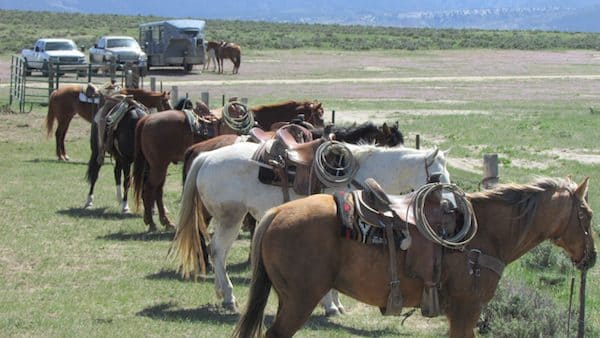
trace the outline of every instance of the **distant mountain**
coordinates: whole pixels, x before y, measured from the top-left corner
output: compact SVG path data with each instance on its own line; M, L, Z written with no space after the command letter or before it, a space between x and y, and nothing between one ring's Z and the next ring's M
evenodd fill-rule
M407 27L455 28L511 29L600 32L600 5L598 0L561 1L557 0L450 0L383 0L373 1L351 0L268 0L234 1L181 0L173 2L161 0L106 0L100 1L78 0L34 0L18 2L13 0L0 0L0 9L8 9L95 13L106 13L128 15L154 15L178 18L187 17L213 19L233 19L284 22L327 23Z

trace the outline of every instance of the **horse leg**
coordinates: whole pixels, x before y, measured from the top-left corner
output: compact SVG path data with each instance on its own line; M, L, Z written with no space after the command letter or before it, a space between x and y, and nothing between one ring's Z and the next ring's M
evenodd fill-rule
M128 193L131 181L130 174L131 166L131 162L130 162L126 160L121 160L123 173L123 198L121 204L121 208L123 213L129 213L130 210L128 204Z
M277 313L273 325L266 331L266 337L292 337L304 324L308 319L314 308L318 302L318 298L309 300L303 295L296 293L294 295L290 295L286 292L284 297L283 294L278 292L279 300Z
M214 213L210 223L213 224L214 233L209 246L215 274L215 291L218 297L223 299L222 305L226 308L235 311L237 306L235 297L233 294L233 289L232 284L226 272L226 258L229 251L240 230L242 221L247 211L243 205L232 203L228 204L220 205L221 210Z
M331 290L330 289L322 298L319 302L324 309L325 311L325 315L329 317L330 316L334 316L338 315L342 312L337 306L335 302L337 298L337 291ZM336 294L334 297L334 292L336 292Z
M115 164L113 169L115 181L116 193L116 199L118 204L121 205L123 197L122 198L121 183L121 175L122 171L121 160L116 158L115 163Z
M248 214L244 217L243 224L243 225L242 229L246 231L250 232L250 245L249 252L247 260L247 263L250 264L251 262L252 245L252 241L254 234L256 225L256 221L252 215Z
M149 228L150 233L157 230L156 225L153 220L153 215L152 215L154 203L154 198L155 194L153 185L151 183L151 178L149 174L148 176L144 178L144 182L142 190L142 197L144 208L144 217L143 215L144 222Z
M86 174L86 178L89 184L90 184L90 188L85 203L84 208L89 208L93 206L94 192L95 184L98 178L100 169L102 164L98 163L97 158L98 151L98 146L97 137L98 131L95 125L93 123L92 126L90 136L90 142L91 154Z
M59 120L56 132L55 131L56 145L56 153L59 161L68 161L69 159L66 153L65 144L66 133L67 133L69 127L70 119L66 123Z
M474 333L474 329L480 316L481 310L481 306L478 299L467 298L452 298L449 303L449 308L447 311L447 315L449 322L450 329L449 336L450 338L469 337L467 338L475 337Z
M156 204L158 209L160 222L164 226L166 230L170 230L175 229L175 225L170 221L167 215L168 212L164 204L163 197L163 190L166 178L167 173L165 168L162 178L158 184L155 189L155 196Z
M337 290L333 289L329 291L331 292L332 298L332 299L335 305L338 309L341 314L345 313L345 308L341 303L339 299L339 293Z

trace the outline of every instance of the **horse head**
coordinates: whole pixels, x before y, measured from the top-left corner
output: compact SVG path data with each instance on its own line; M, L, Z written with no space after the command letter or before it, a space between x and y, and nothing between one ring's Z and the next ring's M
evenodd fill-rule
M324 116L324 111L321 103L315 100L314 102L306 102L298 107L296 110L299 114L303 112L306 121L312 124L317 127L323 127L324 125L323 114Z
M378 132L376 136L376 144L380 146L384 146L393 147L399 145L403 145L404 141L403 136L398 127L398 121L390 127L384 122L382 126L378 128Z
M571 208L562 208L565 212L566 221L556 229L553 242L565 250L577 268L581 270L586 270L594 266L597 256L592 235L591 223L592 215L592 211L587 201L587 194L589 182L589 176L581 184L577 185L571 181L571 187L575 186L577 187L568 189Z
M443 183L450 183L450 175L446 167L446 156L449 152L449 150L443 151L436 148L426 155L424 165L425 183L432 183L436 182Z
M160 96L160 100L157 109L159 111L172 110L173 108L170 101L171 98L170 91L163 91Z

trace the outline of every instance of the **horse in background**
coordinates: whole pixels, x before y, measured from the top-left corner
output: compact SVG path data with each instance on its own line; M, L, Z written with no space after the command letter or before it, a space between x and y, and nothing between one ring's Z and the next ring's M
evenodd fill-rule
M223 60L226 59L230 59L233 64L232 74L237 74L241 63L241 48L239 45L229 42L222 42L218 48L217 57L218 63L219 73L224 73Z
M203 66L203 70L205 70L209 68L212 61L213 68L212 71L214 72L216 71L218 56L219 46L221 45L222 41L209 41L207 42L206 51L206 60Z
M291 337L302 327L323 295L332 288L369 305L385 308L390 290L390 253L379 246L365 244L344 238L339 234L342 224L336 212L336 205L332 195L314 195L304 199L290 202L271 209L258 225L253 241L252 266L253 273L247 305L232 336L248 338L262 335L263 316L271 288L278 294L278 308L271 326L266 333L266 337ZM440 308L449 320L449 334L451 338L474 337L474 329L483 308L493 297L505 266L514 261L547 239L563 249L578 269L585 271L595 265L596 255L591 226L592 212L585 198L588 188L588 178L579 185L571 181L544 178L529 184L524 185L506 184L484 192L466 194L471 203L478 222L478 231L463 249L444 249L441 261L440 279L438 284ZM422 292L426 286L423 280L412 273L409 267L409 251L398 250L396 263L404 307L423 307ZM416 229L410 233L418 234Z
M324 121L323 117L324 113L324 110L321 103L316 100L312 101L302 101L289 100L272 104L256 106L250 108L259 127L265 131L272 130L273 123L280 122L288 122L297 118L302 114L304 121L311 124L315 127L324 127Z
M138 121L148 113L147 108L134 100L122 94L117 94L113 96L107 96L103 97L104 102L92 122L90 141L91 153L86 175L90 187L84 208L90 208L93 204L95 184L99 176L99 172L104 160L105 151L115 159L114 172L116 187L116 197L123 213L129 212L128 199L128 194L130 183L130 169L134 159L134 144L135 128ZM99 119L106 119L107 115L111 117L111 123L107 123L106 128L99 128ZM123 174L123 187L121 191L121 174ZM115 112L120 109L124 109L124 112Z
M94 114L98 110L99 94L107 95L111 94L114 87L103 93L98 91L90 90L79 85L66 85L54 90L50 96L46 121L46 127L48 138L54 127L54 122L57 121L57 128L55 133L56 145L56 154L59 161L68 161L69 159L65 147L65 140L67 131L71 121L75 115L79 115L86 121L91 122ZM123 95L132 95L135 100L149 107L156 107L159 111L171 108L169 92L153 92L140 89L125 89L118 91ZM84 101L80 98L83 94Z

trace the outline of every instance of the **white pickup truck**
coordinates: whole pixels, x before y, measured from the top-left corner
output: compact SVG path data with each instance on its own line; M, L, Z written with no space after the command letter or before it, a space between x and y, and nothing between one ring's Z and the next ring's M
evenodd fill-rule
M33 49L22 49L21 54L25 61L26 67L26 74L30 75L32 70L40 70L44 76L47 76L49 63L64 65L85 65L87 62L84 54L78 50L76 45L71 39L43 38L36 41Z
M117 63L117 68L121 68L126 63L130 63L138 66L140 75L145 75L147 68L147 56L134 38L126 36L102 36L93 47L89 49L89 60L91 64L95 64L106 65L113 60Z

